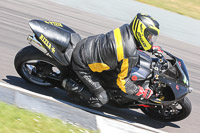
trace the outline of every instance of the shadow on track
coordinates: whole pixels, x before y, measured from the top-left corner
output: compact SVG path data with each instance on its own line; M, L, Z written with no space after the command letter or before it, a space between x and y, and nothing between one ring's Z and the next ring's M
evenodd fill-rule
M67 95L66 92L60 89L51 87L43 87L32 84L27 82L21 78L20 77L12 76L7 76L6 75L7 79L1 79L4 81L12 85L20 87L33 92L48 96L52 97L66 104L68 104L77 108L79 108L88 112L106 117L108 117L112 119L122 120L127 122L130 123L138 123L146 125L158 129L163 128L167 126L176 128L180 128L180 126L170 122L164 122L156 121L148 117L142 113L137 109L133 110L133 109L120 108L116 108L108 105L106 105L101 108L94 108L90 107L87 103L83 102L81 102L76 98L75 98L72 96ZM87 109L88 107L89 109L89 110ZM91 110L96 110L94 111Z
M51 87L44 87L33 84L26 81L19 77L13 76L7 76L6 75L7 79L1 79L4 81L12 85L20 87L30 91L44 95L53 97L57 99L60 98L60 99L65 100L66 96L65 90L64 92L63 90Z

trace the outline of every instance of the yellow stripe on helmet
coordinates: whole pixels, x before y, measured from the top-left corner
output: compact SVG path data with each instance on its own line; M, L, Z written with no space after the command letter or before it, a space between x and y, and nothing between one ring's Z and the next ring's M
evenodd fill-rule
M136 32L134 27L137 21L137 16L136 16L133 23L132 24L132 30L135 35L135 31Z

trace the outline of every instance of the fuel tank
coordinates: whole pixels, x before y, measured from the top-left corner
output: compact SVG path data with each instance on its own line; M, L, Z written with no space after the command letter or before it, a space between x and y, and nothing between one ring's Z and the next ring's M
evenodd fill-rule
M139 56L140 56L138 64L133 69L132 67L131 74L131 79L136 85L138 82L145 81L147 78L151 73L151 68L152 60L150 56L144 52L140 51L139 52Z

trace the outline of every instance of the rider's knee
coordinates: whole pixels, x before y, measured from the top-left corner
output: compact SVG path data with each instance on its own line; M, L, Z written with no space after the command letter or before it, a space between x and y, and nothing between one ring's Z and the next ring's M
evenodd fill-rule
M106 104L107 103L109 99L108 100L108 95L107 95L105 90L103 90L103 91L97 94L96 96L102 104Z

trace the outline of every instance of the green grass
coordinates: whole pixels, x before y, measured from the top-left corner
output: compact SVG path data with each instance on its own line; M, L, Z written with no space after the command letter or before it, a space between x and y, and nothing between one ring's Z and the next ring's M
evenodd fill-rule
M157 7L161 8L174 12L187 16L200 20L200 0L137 0L137 1L152 5Z
M34 113L17 107L12 105L10 105L0 102L0 133L96 133L99 131L95 131L86 129L70 124L60 121L62 120L47 117L47 116L38 113Z

